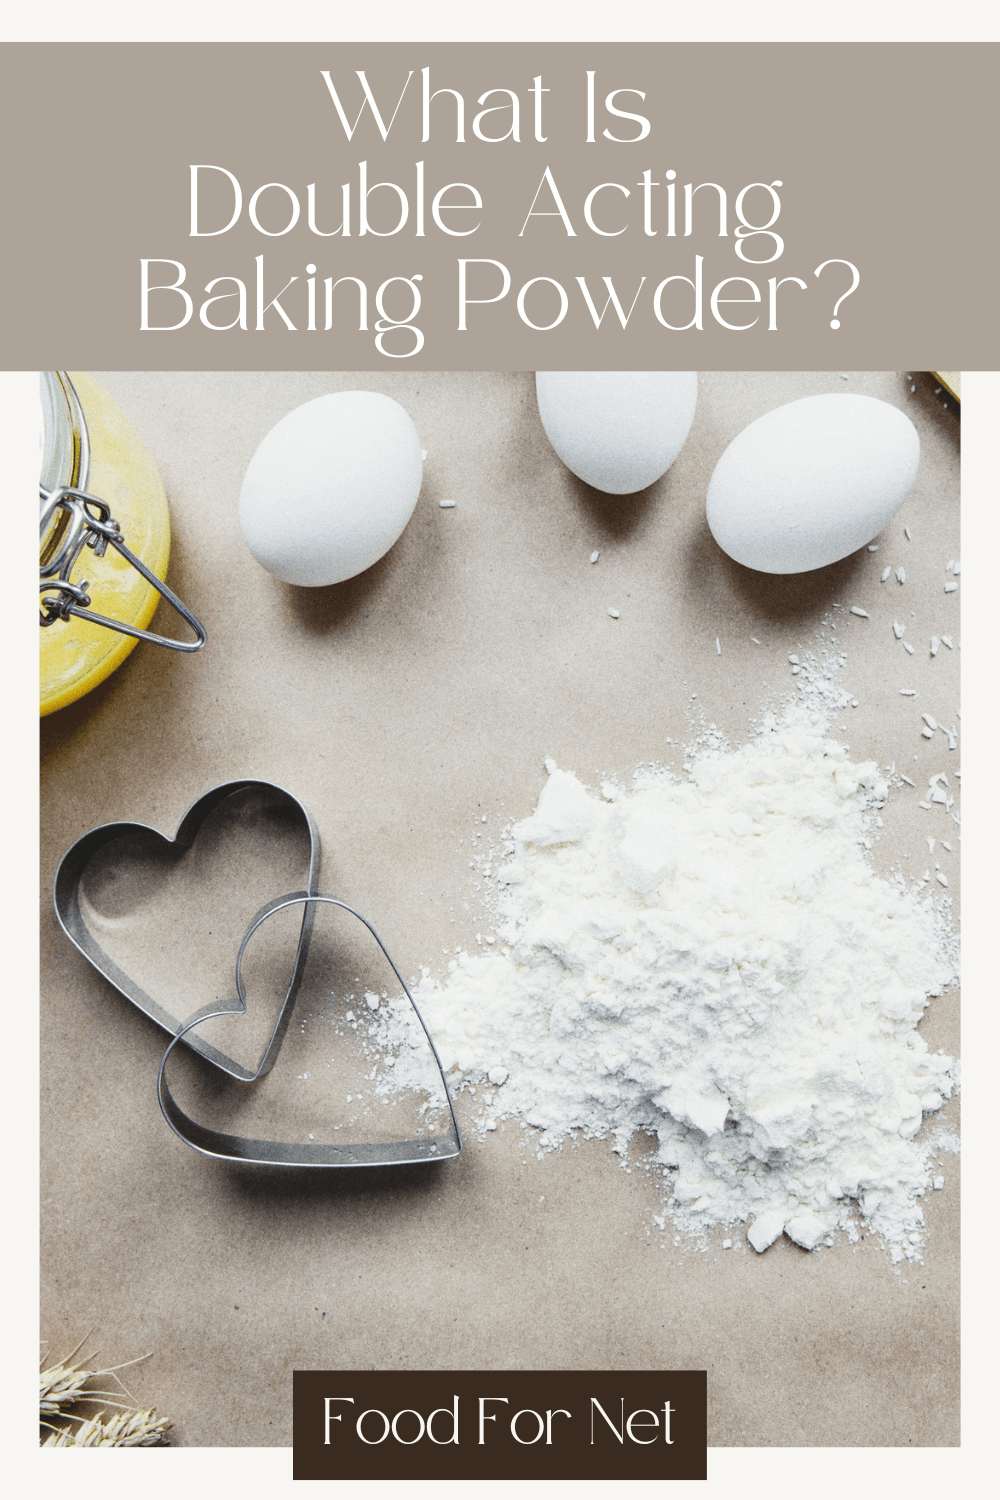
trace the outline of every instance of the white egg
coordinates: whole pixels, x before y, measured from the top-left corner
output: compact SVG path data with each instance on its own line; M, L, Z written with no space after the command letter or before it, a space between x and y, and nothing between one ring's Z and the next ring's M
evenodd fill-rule
M536 393L542 425L557 455L572 472L594 488L610 494L631 494L652 484L664 474L679 453L691 429L697 397L697 378L694 372L658 371L626 372L536 371Z
M361 573L383 556L401 535L414 510L422 480L421 444L412 420L402 406L385 395L367 390L323 395L291 411L275 425L258 446L244 475L239 504L240 525L252 553L262 566L284 582L315 588L336 583Z
M779 575L808 571L836 562L871 541L898 510L916 478L920 451L919 437L911 421L897 407L867 396L839 393L804 398L777 408L750 424L727 446L712 475L707 492L707 520L715 540L735 561L756 570Z

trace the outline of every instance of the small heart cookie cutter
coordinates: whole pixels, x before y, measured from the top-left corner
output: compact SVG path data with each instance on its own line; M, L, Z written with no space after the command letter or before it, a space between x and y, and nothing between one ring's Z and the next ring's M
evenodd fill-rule
M319 839L315 824L299 800L274 783L251 779L223 783L195 801L183 816L172 841L147 825L117 822L92 829L73 844L61 859L54 876L53 899L58 922L74 946L123 996L172 1036L159 1067L157 1090L160 1107L168 1124L192 1149L218 1159L261 1165L328 1167L390 1165L451 1159L461 1153L462 1143L447 1082L433 1039L400 973L371 922L343 902L318 892ZM428 1042L441 1082L451 1122L442 1134L400 1141L340 1145L312 1142L281 1142L236 1136L201 1125L183 1111L169 1090L165 1075L167 1062L178 1042L198 1053L205 1061L241 1083L254 1083L272 1069L280 1050L304 975L316 906L333 905L356 917L372 934L410 1002ZM183 1021L172 1015L112 959L89 928L81 900L81 887L89 863L113 841L155 837L171 850L190 850L205 819L229 797L254 789L292 811L308 834L309 854L305 889L272 899L256 913L244 936L236 960L237 1000L210 1003ZM300 904L303 908L302 923L288 987L259 1064L252 1071L193 1032L200 1024L217 1017L247 1013L242 973L243 956L253 935L272 915Z
M308 864L304 886L310 894L318 888L319 836L311 817L296 797L274 784L255 779L242 779L221 784L197 799L185 812L172 840L149 826L132 822L117 822L96 827L80 837L64 854L54 876L53 899L57 920L74 946L124 997L172 1036L188 1023L150 995L104 949L87 922L81 895L85 874L92 860L116 840L137 841L151 837L170 851L190 851L206 819L228 799L247 791L255 791L288 809L308 838ZM307 923L312 913L305 912L290 987L258 1067L251 1071L200 1037L188 1037L185 1044L233 1078L250 1083L270 1070L281 1046L304 966L309 934Z

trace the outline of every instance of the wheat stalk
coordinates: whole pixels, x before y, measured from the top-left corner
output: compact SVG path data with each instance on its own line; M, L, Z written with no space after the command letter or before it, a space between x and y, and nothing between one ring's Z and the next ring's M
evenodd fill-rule
M50 1430L41 1447L158 1446L167 1444L166 1432L173 1425L167 1420L156 1417L155 1410L140 1411L116 1399L120 1391L90 1388L89 1382L109 1375L129 1401L135 1400L117 1375L117 1371L148 1358L148 1354L112 1367L94 1370L87 1366L96 1360L96 1352L87 1363L76 1358L89 1336L89 1332L70 1353L53 1365L40 1371L40 1425ZM95 1403L99 1401L118 1410L117 1416L102 1410L92 1417L85 1418L69 1409L80 1403ZM54 1425L50 1419L59 1417L80 1425L76 1428Z
M45 1447L148 1446L166 1446L168 1441L166 1435L172 1424L168 1420L157 1417L153 1408L146 1411L123 1412L110 1417L102 1412L90 1419L74 1418L82 1424L74 1430L66 1428L54 1429L41 1446Z
M113 1377L126 1397L131 1395L117 1376L117 1371L150 1357L146 1355L113 1367L96 1370L88 1369L82 1362L72 1363L89 1336L89 1332L72 1351L55 1365L40 1371L40 1417L63 1415L68 1408L84 1400L92 1400L96 1397L106 1399L108 1403L126 1410L132 1410L114 1399L119 1392L85 1389L89 1381L109 1375Z

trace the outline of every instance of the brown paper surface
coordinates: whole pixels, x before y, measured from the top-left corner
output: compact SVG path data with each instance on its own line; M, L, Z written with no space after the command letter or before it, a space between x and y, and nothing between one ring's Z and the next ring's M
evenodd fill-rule
M743 737L763 704L792 689L788 659L839 605L844 680L859 702L834 728L856 758L895 762L917 785L891 794L873 864L923 875L929 831L948 839L942 813L917 807L929 775L961 764L942 736L921 738L921 710L953 725L958 704L958 593L943 594L946 561L958 557L958 419L928 374L706 373L689 441L664 479L636 498L606 498L574 479L551 450L538 419L531 373L258 373L98 373L151 449L167 488L174 533L169 582L207 625L208 646L190 660L143 645L92 694L42 722L42 1337L60 1354L93 1327L109 1363L156 1351L126 1377L134 1396L172 1418L181 1445L289 1445L292 1368L707 1368L711 1445L946 1446L958 1443L958 1169L947 1156L945 1191L928 1194L925 1262L896 1269L874 1238L809 1255L783 1239L764 1254L723 1252L718 1230L702 1252L649 1229L662 1205L634 1142L628 1173L605 1142L570 1143L539 1161L530 1135L511 1122L445 1166L317 1172L228 1166L196 1154L171 1134L156 1105L156 1074L167 1038L91 969L56 926L49 887L59 855L83 832L104 821L137 820L171 836L188 805L219 782L254 776L286 786L313 814L324 845L320 885L373 920L403 975L437 972L487 924L468 859L475 826L493 835L535 806L549 755L591 785L650 761L679 766L693 699L734 740ZM772 579L732 564L714 544L703 517L706 483L725 446L748 422L783 402L824 391L864 392L898 404L916 424L923 448L916 486L878 544L814 574ZM261 438L282 415L314 395L358 387L385 391L407 407L428 453L418 508L396 547L364 575L334 587L299 591L266 575L243 545L236 508L243 471ZM294 1026L272 1079L291 1090L306 1071L321 1107L328 1056ZM930 1003L920 1030L932 1047L958 1052L958 996L952 990ZM176 956L196 974L206 922ZM154 979L170 955L151 930L146 961ZM958 897L958 830L950 821L949 892ZM903 618L916 654L905 656L890 627ZM885 564L906 566L906 585L878 582ZM930 635L952 634L955 648L929 656ZM475 1100L459 1095L459 1121L474 1117Z

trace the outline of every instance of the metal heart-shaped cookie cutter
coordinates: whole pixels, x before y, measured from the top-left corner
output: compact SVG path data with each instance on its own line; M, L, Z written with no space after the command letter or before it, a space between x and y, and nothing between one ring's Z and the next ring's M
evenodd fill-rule
M258 912L245 935L237 957L235 975L238 998L233 1002L208 1007L185 1024L171 1041L161 1061L157 1087L161 1111L173 1130L188 1144L205 1154L222 1159L260 1164L329 1167L395 1165L419 1161L443 1161L457 1156L462 1149L459 1129L445 1075L434 1042L406 984L373 925L347 904L322 893L295 892L275 899ZM398 1141L345 1145L280 1142L234 1136L198 1124L181 1109L167 1087L165 1069L172 1050L196 1025L219 1016L245 1014L247 1008L242 972L243 959L252 936L272 915L300 904L304 907L303 930L311 929L312 907L321 904L332 905L355 917L368 929L383 953L415 1013L434 1057L450 1119L450 1126L442 1135ZM297 955L295 974L299 976L304 965L304 954L301 963ZM291 1004L295 998L290 987Z
M53 897L58 922L78 950L120 993L172 1036L161 1062L156 1086L160 1107L169 1125L182 1140L203 1154L220 1159L262 1165L326 1167L387 1165L448 1160L462 1150L460 1133L440 1059L429 1032L404 980L373 926L350 906L316 890L320 843L314 823L298 799L274 784L257 780L242 780L221 784L197 800L184 815L172 841L144 824L116 823L94 828L75 842L61 859L54 878ZM443 1134L400 1141L338 1145L310 1142L283 1142L242 1137L211 1129L188 1117L173 1097L166 1082L166 1064L179 1041L218 1069L241 1083L254 1083L274 1067L297 997L305 969L316 906L333 905L356 917L372 934L411 1004L429 1044L440 1079L451 1122ZM307 889L274 898L256 913L240 944L235 967L237 999L210 1003L182 1022L150 995L106 952L88 925L81 899L81 884L89 863L114 840L155 839L174 852L191 849L205 819L229 798L254 788L292 811L309 837ZM247 1013L241 966L250 938L271 915L298 905L303 906L303 917L290 980L273 1028L257 1067L251 1070L194 1033L198 1026L213 1018Z

